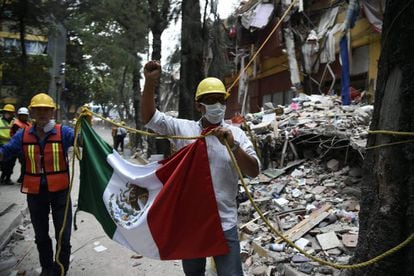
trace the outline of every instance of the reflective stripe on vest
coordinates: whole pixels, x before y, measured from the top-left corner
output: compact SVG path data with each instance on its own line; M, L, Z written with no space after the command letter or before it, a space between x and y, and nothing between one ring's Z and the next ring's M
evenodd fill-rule
M69 185L69 178L67 157L62 144L61 125L56 125L55 128L56 134L52 134L48 135L43 148L41 148L35 135L30 133L30 128L24 129L23 136L23 148L25 172L21 191L24 193L38 193L40 188L40 184L42 176L45 176L49 192L54 192L66 189Z
M59 160L58 144L56 143L52 143L52 147L53 151L52 149L53 157L53 167L54 171L60 171Z
M28 145L27 156L29 160L30 164L31 172L32 174L36 174L36 170L35 153L35 149L34 145Z

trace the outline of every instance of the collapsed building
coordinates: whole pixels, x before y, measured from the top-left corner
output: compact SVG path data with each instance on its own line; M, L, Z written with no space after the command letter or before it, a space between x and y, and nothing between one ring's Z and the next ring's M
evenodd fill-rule
M347 105L363 96L371 104L374 97L380 46L382 16L385 6L384 1L342 1L321 0L307 1L296 1L296 7L290 10L278 26L279 21L293 1L288 0L276 1L264 1L252 0L244 2L236 12L237 23L230 27L229 35L233 40L233 47L229 49L229 57L236 65L233 74L225 79L226 85L231 88L227 116L232 117L236 115L258 112L265 103L271 102L275 105L286 105L301 92L309 95L314 94L343 95L350 96ZM252 60L248 68L244 67Z
M357 244L359 200L361 194L360 185L362 178L362 163L367 149L365 146L373 105L359 105L343 106L339 96L303 95L287 106L266 109L261 112L245 114L246 121L241 125L249 134L262 161L262 171L256 179L243 179L254 200L274 228L309 254L335 263L344 264L348 263ZM247 275L294 275L322 273L327 274L336 274L340 272L336 269L321 265L305 257L287 244L267 226L246 196L242 188L239 197L239 225L241 234L242 254Z
M262 172L256 179L243 179L253 198L273 227L282 233L299 247L314 256L339 264L348 264L357 244L360 189L359 184L362 178L362 165L366 151L366 141L372 113L380 46L382 17L386 1L331 1L327 0L295 1L293 10L287 11L293 1L243 1L236 12L237 23L231 27L229 35L236 45L229 51L229 57L235 62L237 70L225 79L226 85L232 90L228 101L226 114L233 124L239 124L250 136L262 161ZM244 267L247 275L303 275L339 274L339 270L318 263L302 255L272 232L256 211L241 187L240 197L239 220Z

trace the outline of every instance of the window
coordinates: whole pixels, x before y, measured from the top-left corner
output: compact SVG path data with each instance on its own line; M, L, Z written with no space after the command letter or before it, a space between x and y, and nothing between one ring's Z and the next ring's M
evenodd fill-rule
M46 43L35 41L25 41L25 45L27 54L30 55L37 55L44 54L46 50ZM5 51L11 51L13 48L20 49L20 40L16 39L4 38L4 47Z
M287 90L289 91L283 91L275 92L271 94L267 94L262 97L262 107L265 103L272 102L275 107L279 105L285 105L289 104L294 96L294 94L292 90Z

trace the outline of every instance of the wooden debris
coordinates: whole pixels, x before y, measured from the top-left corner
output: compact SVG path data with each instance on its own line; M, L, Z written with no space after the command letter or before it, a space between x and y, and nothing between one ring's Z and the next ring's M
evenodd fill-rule
M260 217L257 217L242 225L242 227L241 225L239 229L241 230L250 224L251 224L260 219L262 217L258 216ZM266 211L268 212L263 213L263 216L265 216L271 211Z
M287 131L285 131L285 139L283 147L281 159L280 163L280 167L282 167L284 163L284 161L286 154L288 144L289 140L289 136Z
M259 256L264 257L268 257L268 251L260 245L255 241L254 242L253 240L251 245L253 249Z
M285 237L294 242L295 241L301 237L314 227L319 224L322 220L326 218L329 214L328 210L332 207L330 204L325 204L325 205L311 213L308 218L303 220L287 231L283 234ZM283 241L283 239L279 237L275 241L275 243L279 243Z

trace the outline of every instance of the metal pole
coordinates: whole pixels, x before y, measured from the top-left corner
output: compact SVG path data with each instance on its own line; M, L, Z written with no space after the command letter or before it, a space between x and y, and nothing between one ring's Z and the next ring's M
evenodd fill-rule
M56 108L56 119L59 123L61 119L60 112L60 88L62 83L61 78L60 76L56 76L55 78L56 92L55 90Z

